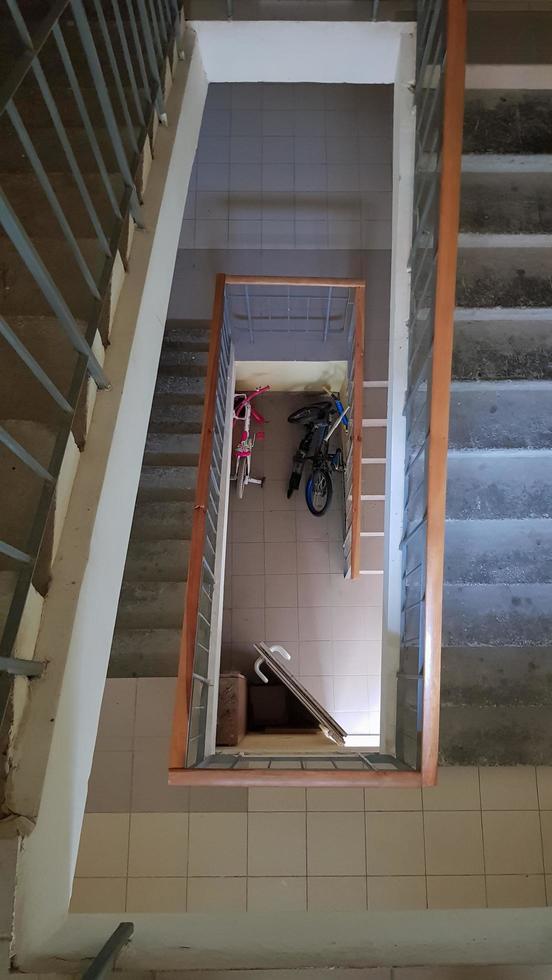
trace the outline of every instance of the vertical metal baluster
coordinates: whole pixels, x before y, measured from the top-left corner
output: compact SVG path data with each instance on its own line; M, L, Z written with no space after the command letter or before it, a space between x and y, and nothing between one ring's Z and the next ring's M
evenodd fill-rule
M119 0L112 0L112 6L120 42L127 70L137 114L141 125L145 127L145 120L140 99L135 73L121 16L119 5Z
M69 338L74 348L86 356L89 370L98 387L105 389L110 387L101 367L91 349L80 333L74 317L38 253L12 208L2 188L0 188L0 223L53 310L59 321L60 325Z
M80 193L86 210L94 228L101 248L107 256L111 255L108 241L105 235L95 208L85 183L56 104L38 57L34 57L31 68L49 112L57 135L59 139ZM18 7L16 0L7 0L11 12L22 41L31 52L34 50L32 40Z
M71 405L65 397L59 390L29 351L12 330L6 321L0 316L0 334L9 345L15 352L19 358L61 409L64 413L71 413L73 410Z
M153 78L157 85L155 98L156 110L160 120L163 124L167 125L167 118L163 99L161 79L154 49L150 26L147 16L145 4L145 0L137 0L138 7L146 49L148 61Z
M140 225L140 208L136 190L123 145L100 63L82 0L70 0L77 28L85 54L96 88L97 93L118 165L125 184L131 190L130 201L130 209L135 222Z
M156 4L158 13L158 21L160 34L166 50L168 40L167 25L165 20L166 14L165 9L163 5L163 0L156 0Z
M129 111L126 97L113 47L101 5L99 0L93 0L99 24L113 76L116 88L126 125L129 138L132 146L137 155L139 150L133 125Z
M42 479L50 483L54 483L54 478L50 472L30 453L0 424L0 444L4 445L15 456L38 476Z
M142 49L139 37L135 13L133 5L133 0L126 0L126 4L130 22L131 31L138 61L143 87L148 101L151 105L152 97L147 72Z
M100 294L92 274L83 256L75 236L68 222L62 207L32 142L31 138L12 100L6 105L6 112L27 155L42 189L52 209L86 283L95 299L100 299Z
M328 298L326 312L325 322L323 334L323 342L326 343L328 334L330 317L331 310L332 296L333 287L329 287L328 292Z
M252 322L250 301L248 285L246 283L245 288L245 293L246 309L247 313L249 330L250 338L250 343L254 343L253 329Z
M152 34L159 61L158 62L159 65L163 63L164 55L158 24L158 19L155 10L153 0L148 0L148 4L150 13L152 29Z
M108 197L116 217L120 219L122 216L93 127L71 59L59 23L53 27L53 33L80 115L103 183Z

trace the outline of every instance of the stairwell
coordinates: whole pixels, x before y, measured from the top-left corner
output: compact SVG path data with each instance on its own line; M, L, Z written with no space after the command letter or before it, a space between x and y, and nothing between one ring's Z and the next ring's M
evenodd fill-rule
M209 339L209 324L201 321L168 321L165 332L122 585L108 672L110 677L177 677L184 601L197 473Z
M449 441L440 752L443 763L501 765L549 762L552 750L552 332L552 283L550 261L552 238L552 92L467 91L466 95L460 236Z

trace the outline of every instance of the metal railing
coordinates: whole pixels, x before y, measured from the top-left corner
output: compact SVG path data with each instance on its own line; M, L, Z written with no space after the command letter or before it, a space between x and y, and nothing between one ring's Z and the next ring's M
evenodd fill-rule
M129 922L121 922L106 942L100 951L90 964L82 976L82 980L103 980L111 974L114 968L118 956L124 947L131 940L134 930L134 924Z
M408 384L405 408L406 422L405 501L403 532L401 667L398 679L397 752L414 768L421 769L427 782L435 778L438 753L443 570L449 401L453 340L463 112L466 11L466 0L423 0L419 4L416 86L416 153L414 199L414 226L411 256L411 307L409 327Z
M214 309L211 327L206 384L194 510L188 567L177 691L171 750L171 767L196 766L204 760L210 695L216 688L212 675L211 638L216 590L223 588L223 583L217 580L217 541L219 533L219 514L226 505L221 499L221 486L223 482L223 450L227 426L231 423L227 416L227 399L232 350L231 332L224 309L225 275L217 275Z
M268 333L295 336L325 344L335 337L349 338L354 325L354 309L355 291L353 287L331 286L316 289L290 285L269 288L245 284L227 287L226 293L228 317L236 340L242 334L247 336L252 345L256 338Z
M0 409L5 424L0 427L0 443L28 474L22 496L30 502L22 518L18 502L4 498L0 546L0 572L3 577L3 619L0 623L0 656L11 655L55 494L56 483L77 410L81 410L85 381L89 375L101 390L110 386L92 346L100 335L107 344L111 277L118 252L122 252L130 218L141 225L140 169L146 142L153 132L154 114L165 123L164 84L167 57L173 58L183 0L56 0L43 21L31 24L16 0L5 0L23 50L0 87L3 170L24 175L37 206L33 215L21 197L12 199L9 179L0 191L0 215L7 266L2 270L5 284L0 320L0 341L4 371L16 377L11 389L6 376ZM54 224L61 257L54 261L50 240L26 225L45 213ZM27 441L15 419L42 425L46 418L52 439L39 439L38 450ZM8 288L18 275L40 307L16 305L25 291ZM34 330L24 328L28 309L43 318ZM22 404L24 385L30 385L28 399ZM18 505L17 519L9 517Z

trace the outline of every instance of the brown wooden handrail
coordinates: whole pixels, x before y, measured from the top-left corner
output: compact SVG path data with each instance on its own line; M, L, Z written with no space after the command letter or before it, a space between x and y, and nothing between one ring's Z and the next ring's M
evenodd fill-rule
M205 397L200 442L199 459L185 595L183 625L180 648L179 665L170 752L170 768L180 768L185 760L192 684L192 676L199 604L202 562L204 551L209 479L211 464L217 380L218 376L221 334L224 310L225 275L218 273L216 280L209 346Z
M446 51L439 201L438 248L436 263L434 331L427 457L427 501L425 610L423 716L421 766L423 785L435 785L437 778L439 730L443 591L448 440L456 284L460 200L467 22L467 0L447 0Z

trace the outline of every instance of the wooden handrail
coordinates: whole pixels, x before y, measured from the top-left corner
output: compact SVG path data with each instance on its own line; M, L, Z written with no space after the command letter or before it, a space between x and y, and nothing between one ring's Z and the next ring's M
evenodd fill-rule
M216 278L214 301L209 345L205 399L204 403L195 498L184 605L184 612L170 753L170 769L181 767L185 759L186 751L196 634L200 594L201 570L205 544L206 515L215 417L215 407L224 306L225 275L219 273Z
M447 0L446 50L438 234L438 248L436 266L434 333L427 456L427 503L425 604L423 717L421 763L423 785L434 785L437 779L440 701L442 622L448 440L451 376L453 344L460 199L467 21L467 0Z

